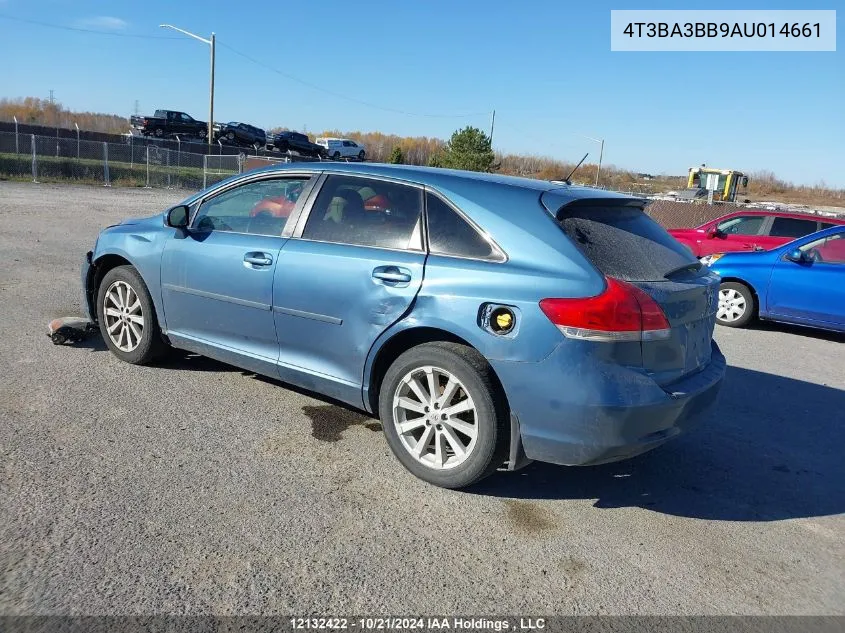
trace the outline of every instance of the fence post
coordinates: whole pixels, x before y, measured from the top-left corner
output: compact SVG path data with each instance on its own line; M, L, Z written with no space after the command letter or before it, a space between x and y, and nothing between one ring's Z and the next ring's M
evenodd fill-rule
M207 170L208 154L203 154L203 189L207 188ZM33 149L34 147L34 139L33 141ZM34 153L34 148L33 151Z
M238 157L238 174L243 173L243 167L245 156L244 154L239 154Z
M134 146L133 141L134 135L130 134L129 138L130 150L130 172L134 170Z
M167 184L167 188L171 188L171 171L170 167L171 163L170 156L171 150L167 148L166 152Z
M37 169L36 146L36 141L35 136L33 133L31 136L32 164L32 172L33 182L37 184Z
M108 158L108 142L103 142L104 160L104 187L111 187L110 178Z
M19 154L19 144L18 125L18 121L16 117L16 116L12 118L14 118L15 128L15 138L16 154Z
M146 183L145 188L150 188L150 178L149 155L149 144L146 147Z

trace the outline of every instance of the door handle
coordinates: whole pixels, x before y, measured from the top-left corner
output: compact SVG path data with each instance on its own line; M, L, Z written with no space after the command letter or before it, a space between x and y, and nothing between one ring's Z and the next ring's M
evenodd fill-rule
M271 265L273 260L271 255L267 253L257 252L250 252L245 255L243 259L244 263L254 266L266 267Z
M374 269L371 276L375 279L391 283L407 283L411 281L411 275L409 271L400 268L396 266L382 266Z

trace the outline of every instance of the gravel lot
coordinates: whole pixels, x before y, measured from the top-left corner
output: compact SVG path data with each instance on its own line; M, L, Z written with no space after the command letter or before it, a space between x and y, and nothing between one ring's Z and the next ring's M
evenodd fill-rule
M516 474L498 474L469 492L445 492L414 479L394 461L373 419L210 360L182 355L158 367L129 367L107 352L99 336L76 347L54 347L45 336L45 324L55 316L79 314L79 261L102 227L126 217L153 214L186 193L0 182L0 421L0 614L301 614L305 613L556 614L845 614L845 338L770 324L747 331L717 330L717 337L731 365L715 421L635 461L599 467L571 469L535 464Z

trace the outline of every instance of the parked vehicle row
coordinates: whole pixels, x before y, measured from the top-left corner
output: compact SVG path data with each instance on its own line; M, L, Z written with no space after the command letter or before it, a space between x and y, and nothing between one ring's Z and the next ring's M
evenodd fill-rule
M729 327L744 327L756 319L770 320L845 332L845 218L812 216L808 214L775 211L743 210L720 217L693 229L676 229L668 232L721 277L716 323Z
M313 143L306 134L293 131L282 131L269 138L264 129L242 122L235 121L226 123L213 123L213 140L245 147L276 149L282 153L295 152L301 155L316 158L353 159L361 161L366 160L366 147L349 139L331 137L327 138L319 138ZM153 116L143 116L135 115L130 118L130 126L145 136L154 136L160 138L170 137L178 135L195 136L201 139L207 138L209 124L194 119L184 112L169 110L156 110Z

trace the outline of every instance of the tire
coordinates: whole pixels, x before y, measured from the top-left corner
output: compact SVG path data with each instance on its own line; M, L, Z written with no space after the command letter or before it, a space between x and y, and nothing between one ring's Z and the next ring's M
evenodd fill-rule
M358 157L359 161L363 162L365 159L365 150L364 152L363 150L358 153Z
M207 130L203 128L198 131L198 137L201 139L205 139L207 135Z
M417 477L436 486L453 489L466 487L488 476L506 461L509 410L506 401L487 361L474 349L456 343L436 342L416 346L400 355L387 370L379 391L379 412L388 444L396 457L405 468ZM431 370L440 399L447 397L447 401L439 402L417 395L411 384L415 381L425 397L430 393L426 368ZM439 413L458 407L458 411L446 420L447 413ZM450 383L456 385L447 396L444 391ZM456 441L464 452L455 449ZM430 405L426 414L424 401ZM411 405L413 410L401 405Z
M340 159L341 155L339 151L335 151L332 155L332 157L335 161L336 160Z
M720 325L728 327L740 328L745 326L756 316L757 308L755 296L749 287L744 284L735 282L725 282L719 285L719 306L717 311L716 322Z
M155 128L153 132L154 136L155 136L159 138L163 137L164 132L162 128Z
M227 139L231 142L233 142L235 139L235 134L232 132L228 132L226 136Z
M148 290L137 270L132 266L126 265L114 268L106 273L99 286L97 296L97 313L100 331L110 351L123 361L133 364L148 364L162 354L167 347L161 336L153 304ZM124 312L127 297L131 308L136 297L139 307L129 312ZM105 308L125 313L118 319L115 314L107 314ZM108 331L110 327L115 327L113 334ZM132 290L127 296L127 289ZM136 318L141 317L140 324ZM130 327L130 320L134 327Z

